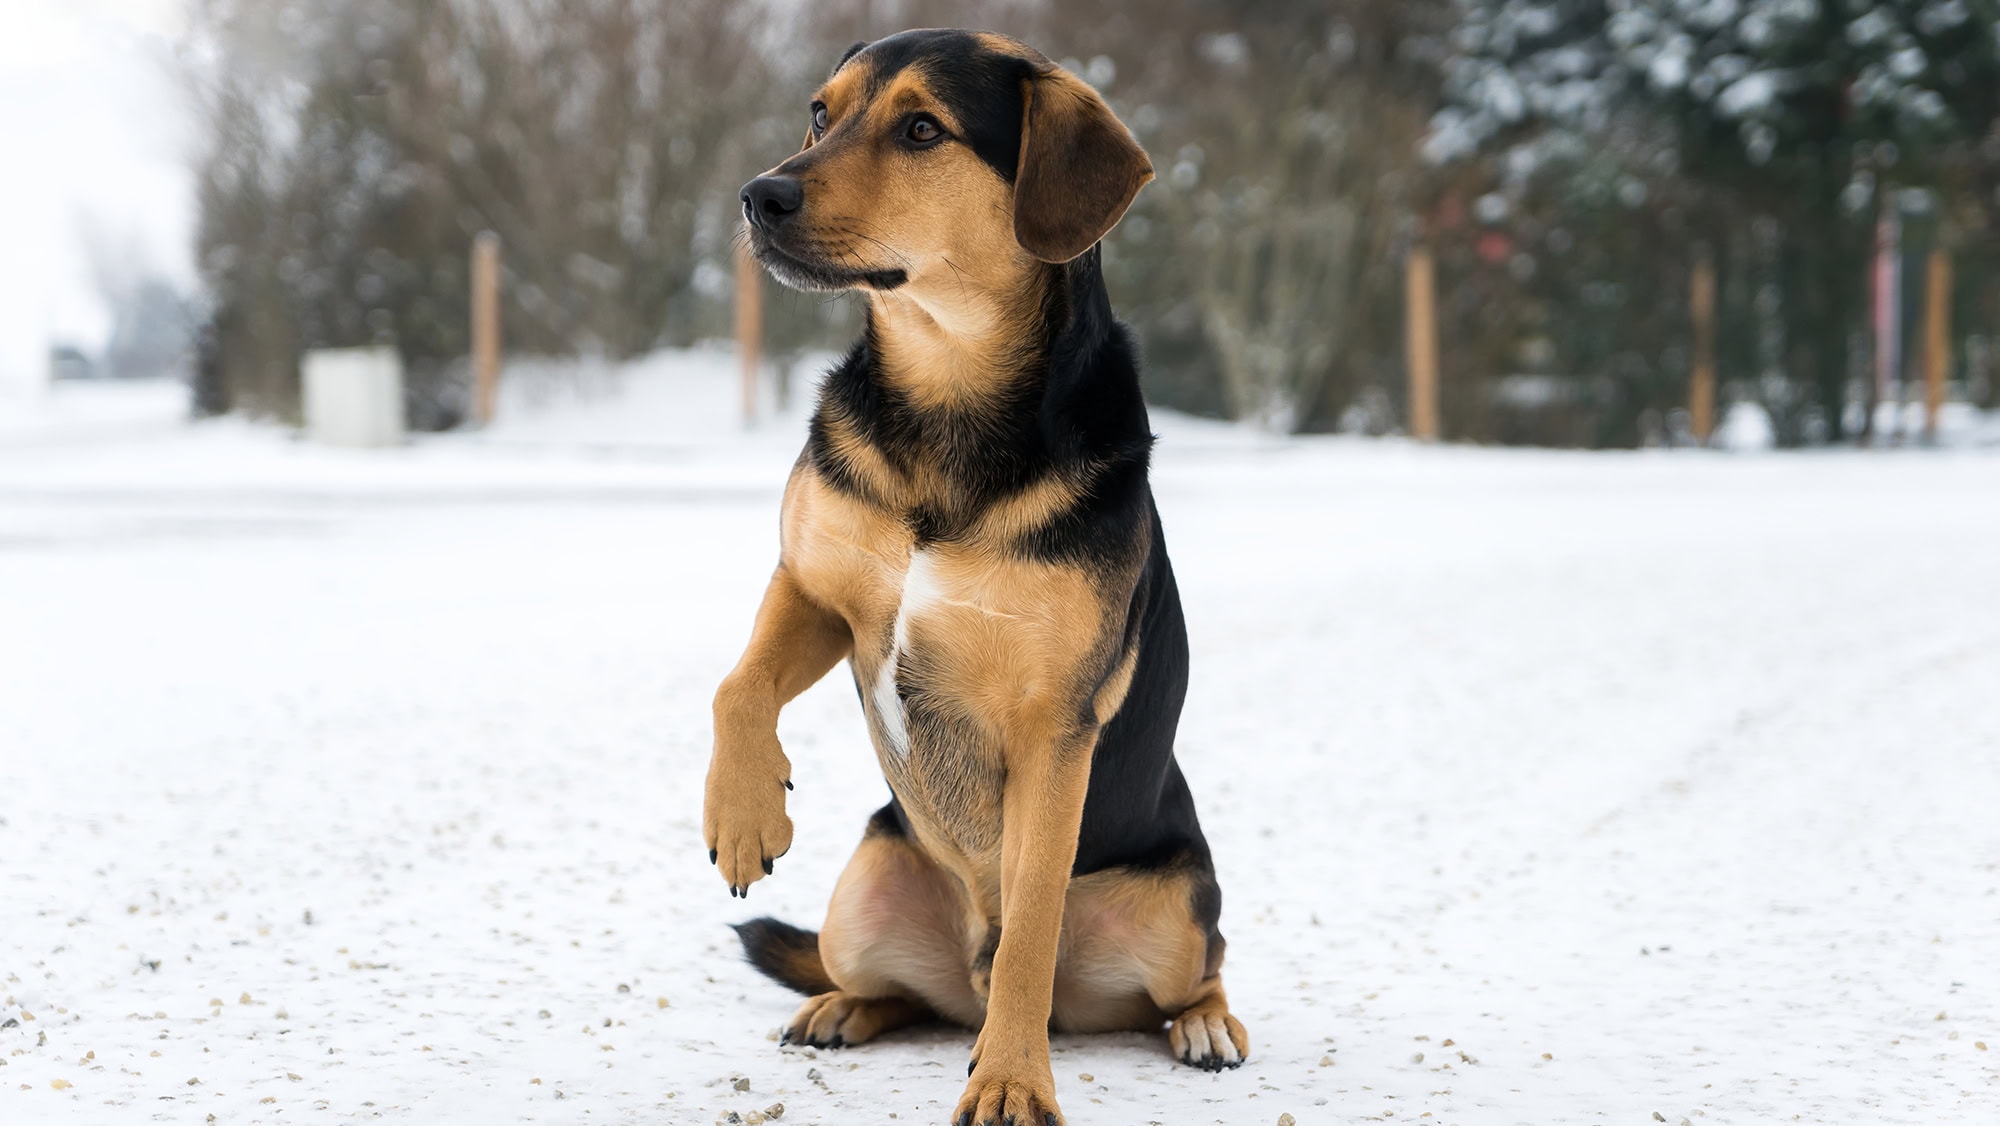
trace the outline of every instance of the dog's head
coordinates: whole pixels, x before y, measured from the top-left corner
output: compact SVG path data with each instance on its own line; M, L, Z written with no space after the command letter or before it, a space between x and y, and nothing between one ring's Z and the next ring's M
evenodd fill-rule
M951 30L915 30L851 48L809 102L809 123L802 151L745 185L740 195L749 237L759 260L784 283L802 289L922 290L1003 278L1039 262L1063 263L1084 253L1112 228L1153 173L1146 155L1092 87L1027 47L1001 35Z

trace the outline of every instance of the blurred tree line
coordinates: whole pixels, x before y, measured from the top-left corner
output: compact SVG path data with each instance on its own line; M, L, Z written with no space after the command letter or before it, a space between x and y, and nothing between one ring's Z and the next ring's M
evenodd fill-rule
M1785 443L1835 440L1866 426L1869 231L1884 205L1906 213L1910 256L1940 239L1954 250L1958 370L1990 405L1993 332L2000 331L2000 0L1148 0L1021 0L979 6L899 0L199 0L188 60L208 120L200 173L199 261L212 303L204 367L208 406L288 416L296 411L298 357L304 348L392 342L404 355L414 425L456 424L466 404L467 247L481 229L504 238L507 345L515 354L626 356L728 334L737 186L798 146L808 94L847 45L912 25L990 26L1038 46L1099 87L1151 153L1158 175L1110 241L1107 265L1116 304L1146 346L1150 396L1165 405L1292 430L1395 431L1403 419L1403 257L1418 238L1437 254L1444 432L1453 439L1621 447L1682 439L1690 362L1689 272L1698 253L1718 263L1720 367L1728 397L1762 403ZM855 302L773 291L765 313L767 346L777 357L843 344L856 327Z

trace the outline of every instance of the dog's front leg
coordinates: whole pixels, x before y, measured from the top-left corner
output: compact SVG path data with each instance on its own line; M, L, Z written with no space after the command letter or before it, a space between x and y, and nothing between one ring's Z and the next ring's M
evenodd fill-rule
M852 638L845 620L810 601L782 564L774 575L758 611L750 643L735 669L723 681L714 699L714 745L705 788L704 836L711 861L717 865L734 895L747 895L747 885L772 872L772 862L789 849L794 828L785 808L792 770L775 733L779 710L851 651Z
M1055 1096L1048 1037L1057 955L1067 889L1076 853L1096 731L1069 731L1023 739L1007 753L1002 815L1001 931L993 962L987 1015L973 1051L971 1077L953 1120L959 1126L1059 1126L1063 1121Z

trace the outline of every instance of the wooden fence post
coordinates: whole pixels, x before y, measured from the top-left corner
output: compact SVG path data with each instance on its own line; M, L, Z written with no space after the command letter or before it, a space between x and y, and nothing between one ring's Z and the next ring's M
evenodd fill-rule
M1716 277L1714 261L1708 248L1703 246L1697 249L1691 277L1690 307L1694 337L1694 352L1689 399L1690 428L1696 444L1708 445L1714 432L1716 399L1715 330Z
M1924 437L1929 442L1937 441L1939 417L1945 394L1950 365L1952 267L1949 255L1943 246L1932 248L1929 256L1926 292L1926 383Z
M487 230L474 239L471 260L471 335L474 388L472 410L474 422L483 426L490 423L494 416L501 357L501 333L499 299L501 245L499 235Z
M762 330L761 300L762 290L760 269L748 247L739 242L736 249L736 331L741 367L741 401L743 422L747 426L755 423L757 411L757 379L760 357Z
M1435 441L1439 436L1437 349L1434 271L1432 255L1426 243L1412 244L1406 264L1406 297L1407 363L1410 433L1416 440Z

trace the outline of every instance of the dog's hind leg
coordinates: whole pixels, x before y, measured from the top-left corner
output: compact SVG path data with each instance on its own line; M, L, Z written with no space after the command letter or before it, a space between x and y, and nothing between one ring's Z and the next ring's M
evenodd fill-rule
M795 1013L782 1032L781 1043L801 1043L818 1048L838 1048L859 1044L896 1029L934 1019L936 1015L923 1003L899 997L866 997L842 991L835 991L809 998Z
M1250 1045L1243 1025L1229 1012L1220 974L1224 942L1215 929L1220 897L1213 892L1213 874L1203 863L1152 870L1115 867L1074 879L1065 912L1063 947L1057 973L1054 1010L1056 1026L1066 1031L1155 1030L1170 1019L1169 1044L1179 1062L1207 1070L1234 1068L1246 1059Z
M854 1045L905 1025L942 1017L975 1027L983 1018L983 1001L972 989L966 907L957 881L930 859L914 841L904 837L891 809L884 808L874 818L836 886L818 942L818 955L834 990L810 998L789 1021L784 1039L824 1047Z

